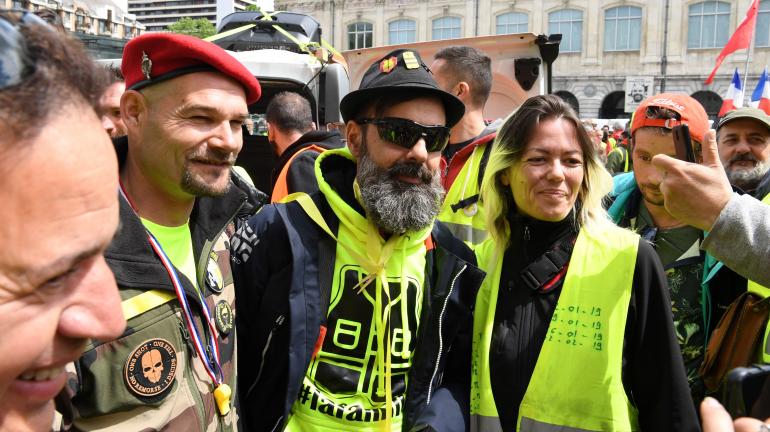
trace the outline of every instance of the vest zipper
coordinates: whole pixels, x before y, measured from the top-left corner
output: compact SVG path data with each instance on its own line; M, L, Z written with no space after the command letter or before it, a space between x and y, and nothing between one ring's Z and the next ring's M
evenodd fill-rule
M430 404L433 388L433 384L438 371L443 348L443 335L442 331L443 327L443 318L445 313L449 298L451 296L455 284L460 275L466 270L467 266L465 263L462 268L458 272L453 279L448 293L444 300L443 306L439 316L438 328L439 338L439 348L434 368L434 370L429 383L428 393L426 401L426 405Z
M261 356L261 361L259 370L255 380L251 387L247 390L247 395L251 393L256 385L259 381L262 373L264 369L265 362L264 362L266 354L270 346L272 338L274 333L283 323L285 319L285 315L279 315L275 321L273 326L268 335L267 340L265 346L262 351Z

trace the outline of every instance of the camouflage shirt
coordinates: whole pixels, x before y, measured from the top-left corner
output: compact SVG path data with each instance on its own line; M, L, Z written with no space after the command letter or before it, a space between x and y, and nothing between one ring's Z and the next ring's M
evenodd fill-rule
M104 255L115 274L128 324L123 336L111 341L92 341L77 362L69 366L70 376L64 391L57 398L57 409L62 415L61 430L142 431L166 430L203 431L227 431L236 429L238 416L235 404L231 399L229 414L219 415L213 393L214 385L193 345L167 272L149 245L145 229L125 200L121 199L121 230ZM247 199L238 188L232 188L226 195L216 198L198 198L191 216L190 227L195 258L197 280L195 285L178 271L199 332L208 340L208 334L195 286L199 287L215 325L224 382L231 387L233 400L237 391L235 371L236 346L234 324L234 290L229 262L229 239L235 230L234 217Z
M670 295L675 328L693 398L698 403L704 396L704 388L697 372L704 358L706 334L703 327L702 285L704 261L699 248L703 232L694 227L686 226L665 230L652 230L653 225L645 205L640 205L637 231L643 234L647 232L666 272Z

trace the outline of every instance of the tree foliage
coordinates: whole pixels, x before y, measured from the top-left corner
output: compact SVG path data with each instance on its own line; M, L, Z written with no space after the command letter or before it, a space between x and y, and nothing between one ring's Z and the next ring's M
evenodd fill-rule
M203 39L216 34L216 28L211 22L204 18L193 19L188 17L184 17L175 23L168 26L167 29L172 32L193 36Z

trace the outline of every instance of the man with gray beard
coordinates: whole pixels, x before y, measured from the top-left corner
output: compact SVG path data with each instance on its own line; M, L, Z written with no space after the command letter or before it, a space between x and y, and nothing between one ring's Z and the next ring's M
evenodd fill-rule
M761 200L770 193L770 138L770 118L762 109L746 107L728 112L720 121L717 127L717 135L719 155L731 184Z
M237 307L251 312L236 316L239 338L246 338L239 353L239 396L243 426L248 430L418 430L466 431L469 389L471 312L483 274L476 266L473 253L436 220L443 195L439 172L441 152L448 143L450 129L463 116L464 106L455 96L440 90L417 52L397 49L370 66L358 89L344 97L340 106L346 126L347 148L324 151L316 161L315 172L319 190L309 195L295 195L290 202L266 207L239 230L231 245Z

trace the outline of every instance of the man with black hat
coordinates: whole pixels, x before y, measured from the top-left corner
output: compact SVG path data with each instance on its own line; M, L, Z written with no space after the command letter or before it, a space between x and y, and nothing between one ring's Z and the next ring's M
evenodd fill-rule
M209 42L182 35L155 33L134 38L125 46L122 67L127 89L121 99L121 112L128 136L114 141L119 163L121 228L104 255L117 280L128 329L116 340L93 340L72 369L67 389L60 399L64 430L236 430L238 418L235 405L236 379L235 368L234 291L229 263L229 244L238 216L257 205L231 175L231 168L242 145L241 127L248 114L247 104L257 102L261 91L258 81L228 53Z
M324 151L315 162L319 191L287 203L266 206L237 233L231 252L239 309L251 311L236 318L241 341L239 383L243 425L249 430L366 430L398 431L426 427L442 431L465 430L469 391L469 334L472 306L483 274L475 265L475 256L440 223L434 223L443 195L439 172L440 153L448 143L449 129L462 117L464 109L459 99L439 89L418 53L404 49L391 52L368 68L359 88L340 101L349 148Z
M717 127L717 135L719 155L731 183L760 200L764 199L770 192L770 127L770 118L763 110L756 108L746 107L731 111L721 118Z

